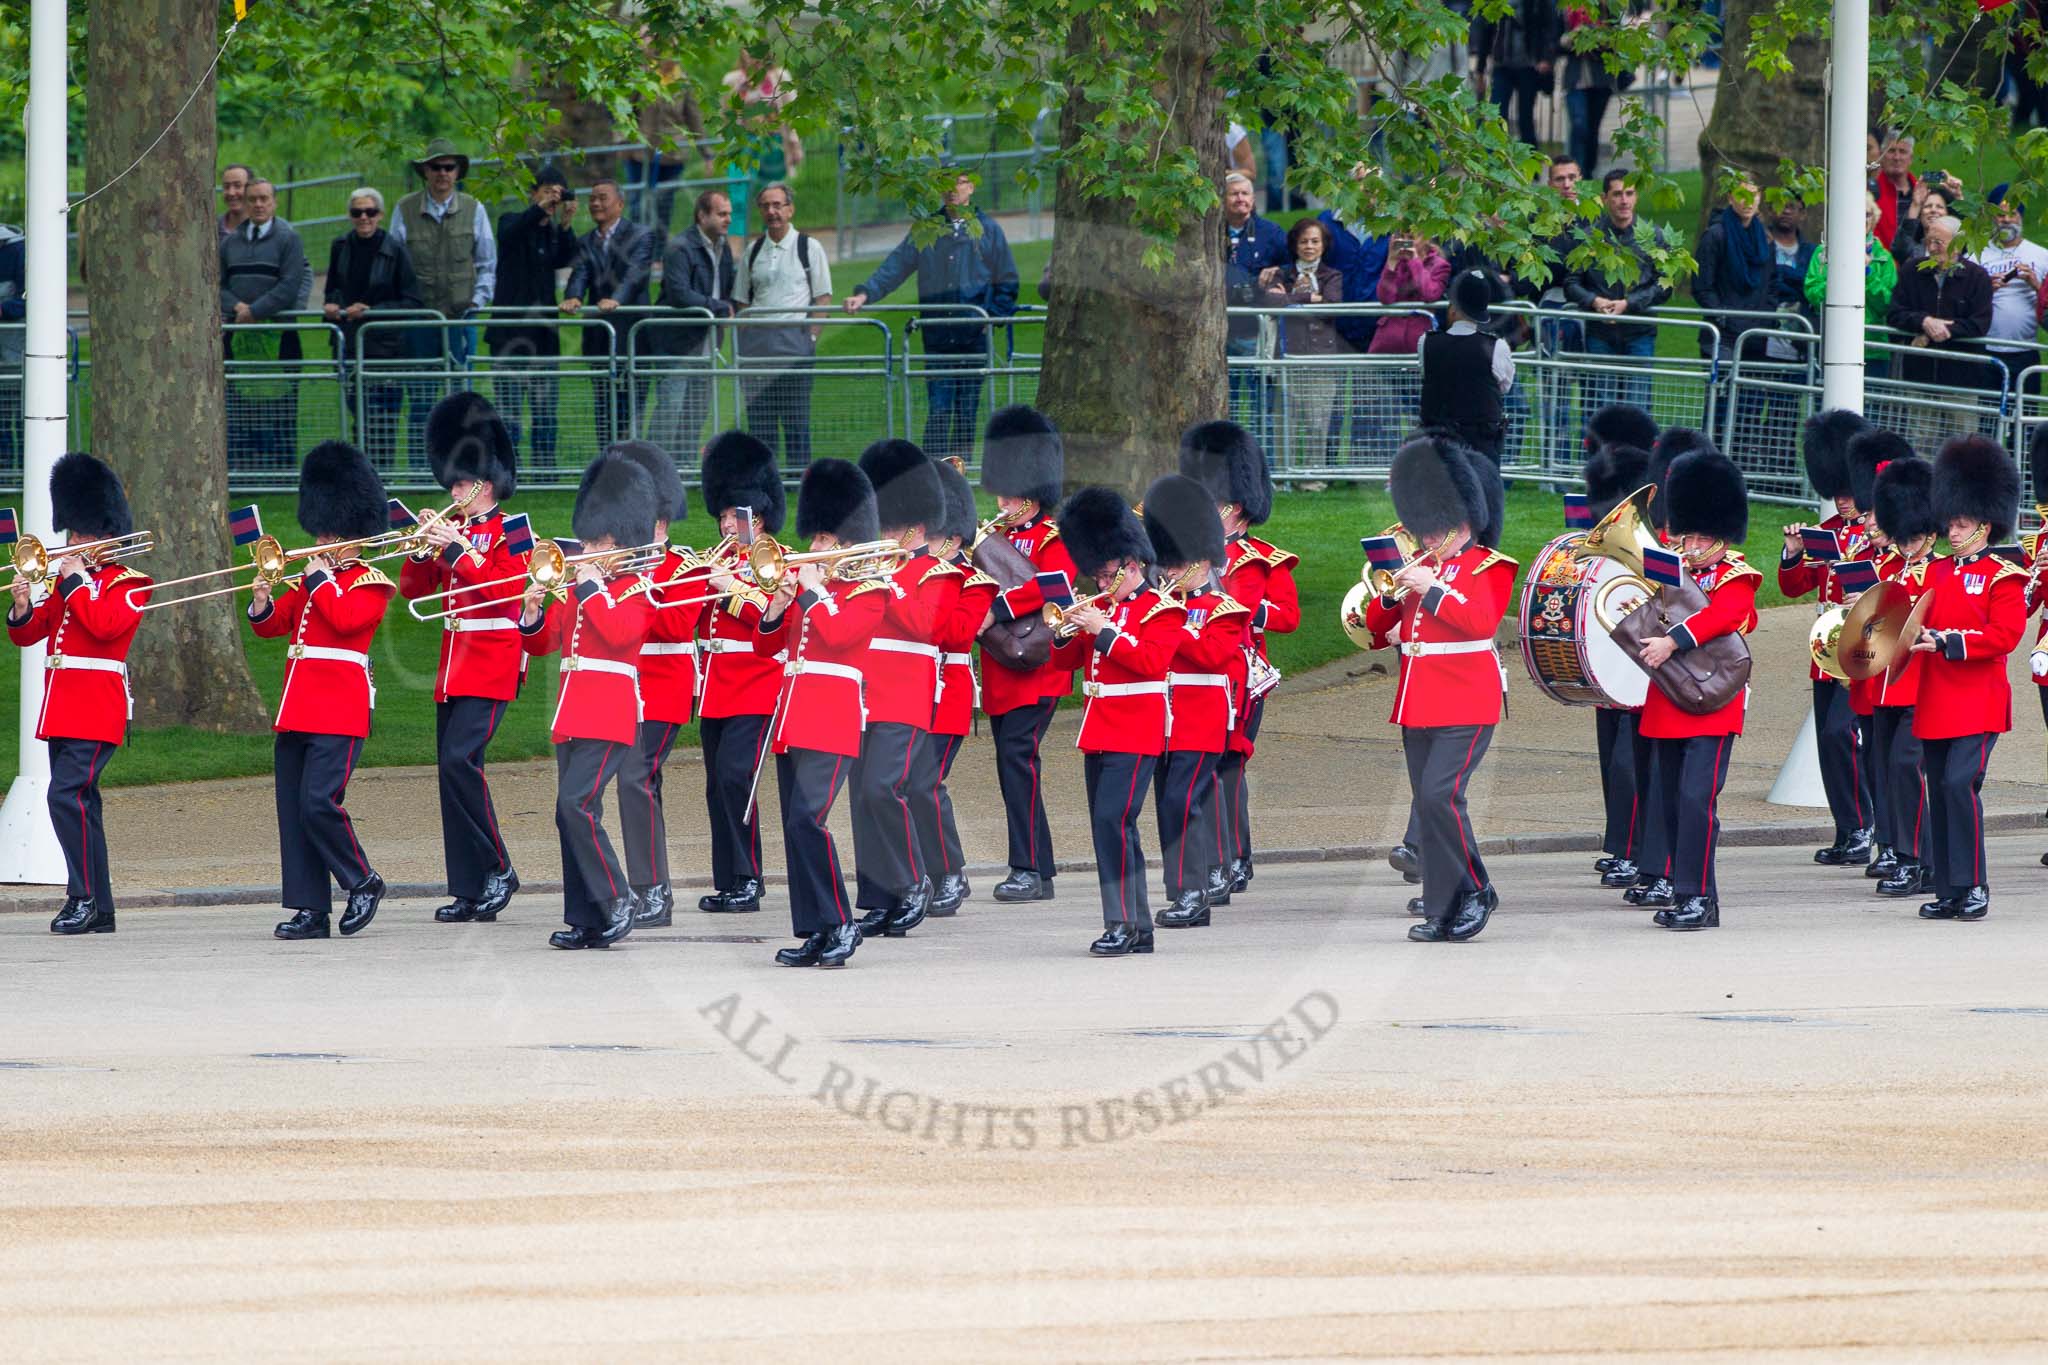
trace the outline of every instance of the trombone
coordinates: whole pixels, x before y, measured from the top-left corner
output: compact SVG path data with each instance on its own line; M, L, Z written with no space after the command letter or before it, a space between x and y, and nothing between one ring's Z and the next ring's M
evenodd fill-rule
M263 534L250 544L250 562L167 580L148 589L130 589L130 602L142 612L230 595L261 582L274 587L286 578L290 564L320 556L368 562L411 551L399 548L418 536L417 530L395 530L371 536L287 550L274 536ZM132 599L137 591L159 592L164 588L237 574L245 570L253 570L250 581L173 597L154 596L145 604L135 604Z
M389 548L364 558L369 562L407 555L418 556L426 549L427 534L435 525L461 517L486 485L483 480L475 480L465 495L452 501L446 508L416 514L412 527L394 529L389 534Z
M747 567L755 584L770 593L778 589L791 569L812 563L823 568L828 579L850 582L883 576L894 572L913 557L915 552L892 540L878 540L830 549L793 553L769 536L756 539L747 552Z
M22 535L11 548L11 566L18 578L40 586L48 580L52 561L73 556L81 557L94 566L129 559L151 551L155 548L153 532L139 531L129 534L51 548L35 535Z
M659 563L669 546L660 540L643 545L568 555L554 541L541 541L535 545L527 570L522 574L423 595L408 601L408 612L421 622L442 621L520 602L534 585L544 588L544 594L565 601L572 570L586 564L599 565L607 574L643 572ZM487 600L453 605L455 596L518 583L521 591ZM421 611L423 603L443 604L433 611Z

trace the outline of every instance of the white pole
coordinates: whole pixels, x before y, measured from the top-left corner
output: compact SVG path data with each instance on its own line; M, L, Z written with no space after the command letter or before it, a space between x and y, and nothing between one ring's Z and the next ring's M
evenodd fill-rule
M1828 264L1823 329L1823 408L1864 409L1865 274L1863 268L1866 138L1868 130L1869 69L1868 56L1868 0L1838 0L1833 9L1830 59L1827 83L1828 115L1826 224ZM1777 805L1826 806L1825 790L1820 776L1814 717L1809 713L1767 799Z
M26 330L23 378L24 482L20 531L50 540L52 514L48 489L51 468L67 447L66 316L68 297L67 230L67 0L32 0L29 87L26 121ZM0 808L0 882L63 885L67 871L47 811L48 752L35 735L44 694L46 649L41 644L21 651L19 772Z

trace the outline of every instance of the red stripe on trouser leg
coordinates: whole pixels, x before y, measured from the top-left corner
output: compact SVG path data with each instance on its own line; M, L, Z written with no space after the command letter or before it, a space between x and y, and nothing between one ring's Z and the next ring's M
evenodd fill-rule
M1039 753L1045 732L1051 721L1052 713L1048 710L1042 722L1034 731L1034 740L1030 765L1031 775L1031 791L1029 807L1029 814L1031 829L1028 846L1033 869L1037 869L1038 861L1036 847L1036 814L1040 807L1040 762Z
M902 813L902 823L905 840L907 865L911 874L911 885L906 890L914 889L922 877L922 870L919 864L917 846L907 792L908 782L920 736L914 732L906 745L905 764L898 783L899 794L897 801Z
M487 776L484 771L482 750L478 756L478 776L483 792L485 811L498 861L499 872L510 871L509 859L501 837ZM493 707L490 726L484 738L485 749L494 737L506 706L502 702Z
M1718 828L1718 795L1721 784L1722 768L1726 753L1732 745L1732 736L1725 736L1717 747L1712 780L1708 794L1707 835L1703 848L1703 858L1699 885L1703 895L1709 885Z
M1981 795L1977 782L1972 781L1970 795L1973 824L1973 876L1972 885L1986 885L1986 879L1983 862L1983 851L1984 843L1982 818ZM1989 743L1988 735L1980 738L1980 758L1977 772L1980 780L1988 765L1988 751Z
M1201 765L1198 761L1191 775L1184 798L1184 805L1180 828L1181 836L1177 842L1178 846L1174 885L1186 889L1185 862L1188 829L1191 818L1193 796L1201 770Z
M594 812L594 807L604 781L604 776L611 752L617 748L617 743L607 745L607 759L599 764L593 787L584 800L583 804L590 831L593 853L599 851L599 832ZM599 856L598 860L605 872L611 899L617 899L619 894L617 886L611 875L610 868L603 858Z
M1132 781L1120 823L1120 843L1118 877L1119 916L1127 923L1129 922L1127 889L1129 884L1129 839L1140 765L1134 760Z
M361 740L356 740L350 747L343 779L333 796L333 804L348 835L362 877L367 878L370 870L354 832L352 823L344 804L347 787L352 775L353 768L361 747Z
M1464 787L1472 763L1477 741L1483 731L1475 729L1465 760L1452 784L1452 809L1466 863L1466 877L1477 887L1482 885L1472 858L1471 841L1468 837L1469 819L1459 813L1458 800L1462 798Z
M77 799L79 818L81 859L88 898L96 896L97 892L92 866L92 855L86 797L97 777L106 745L102 742L96 747L93 760L89 762L87 780L80 790Z
M845 761L842 756L837 757L828 789L829 793L827 802L818 814L818 824L825 841L828 863L836 874L831 877L835 910L840 924L847 924L849 916L844 901L842 880L837 874L836 848L827 824L831 807L836 801L841 769Z

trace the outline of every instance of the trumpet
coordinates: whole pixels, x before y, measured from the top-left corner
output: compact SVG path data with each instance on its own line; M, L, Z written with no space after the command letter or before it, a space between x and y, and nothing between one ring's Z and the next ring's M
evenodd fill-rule
M748 550L747 565L753 580L762 590L772 592L779 588L789 571L805 564L816 564L823 568L827 578L840 581L855 581L883 576L892 573L913 557L915 552L892 540L878 540L824 550L793 553L770 537L761 537Z
M23 535L11 549L11 566L18 577L40 587L49 578L51 561L77 555L95 566L132 558L155 549L153 532L139 531L124 535L50 548L34 535Z
M483 480L473 480L469 492L452 502L445 508L418 514L413 527L393 532L394 540L390 550L367 557L372 560L392 558L402 554L425 557L427 549L427 534L435 525L460 517L486 486Z
M1434 560L1434 553L1425 556L1417 539L1398 521L1380 531L1379 536L1393 538L1403 555L1403 568L1425 557ZM1395 581L1396 570L1368 567L1361 576L1378 597L1397 597L1401 593Z
M230 595L261 582L274 587L286 579L291 563L323 556L339 561L360 559L364 562L391 557L418 534L412 530L393 530L378 535L287 550L272 535L264 534L250 544L251 559L246 563L175 578L153 586L155 590L241 573L244 569L253 571L250 580L214 589L171 597L154 596L145 604L134 604L134 593L143 589L130 590L130 601L138 610L147 611Z
M565 601L573 569L588 564L599 566L605 574L644 572L658 564L669 546L663 542L567 555L554 541L537 542L525 573L458 588L449 588L409 600L408 613L421 622L443 621L517 603L535 586L542 587L545 596ZM520 591L482 601L453 605L455 596L518 583ZM432 611L421 611L421 607L429 603L442 604Z
M1045 603L1042 609L1042 617L1051 628L1055 640L1062 641L1070 640L1081 628L1070 620L1073 614L1084 608L1107 606L1114 598L1113 586L1063 607L1055 603Z

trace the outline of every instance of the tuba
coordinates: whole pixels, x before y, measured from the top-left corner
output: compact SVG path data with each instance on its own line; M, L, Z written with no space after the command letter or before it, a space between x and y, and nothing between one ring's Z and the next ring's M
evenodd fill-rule
M1601 556L1615 560L1639 578L1644 577L1644 550L1661 546L1650 510L1656 494L1656 485L1645 485L1632 493L1584 535L1582 543L1570 553L1575 561Z

